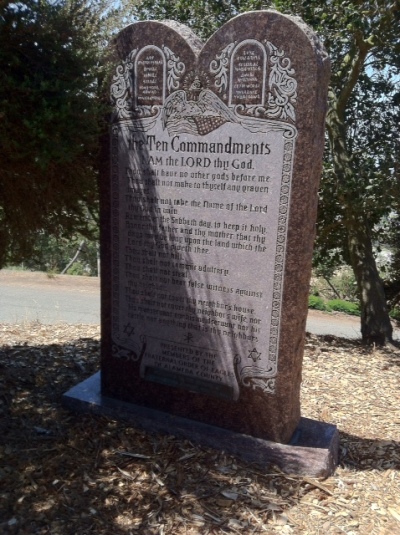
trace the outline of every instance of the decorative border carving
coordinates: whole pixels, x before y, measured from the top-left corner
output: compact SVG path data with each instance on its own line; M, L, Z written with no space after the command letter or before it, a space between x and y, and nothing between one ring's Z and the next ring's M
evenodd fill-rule
M167 60L168 73L167 80L167 87L169 91L175 90L179 89L179 81L182 76L185 72L186 68L184 63L180 61L180 57L175 54L169 48L164 45L163 48L164 53Z
M214 75L215 81L215 85L217 88L219 93L223 93L227 90L228 86L228 66L230 57L235 46L237 42L233 42L226 46L222 51L220 55L217 55L215 60L210 63L210 72Z
M290 199L290 186L292 173L295 138L298 132L294 128L287 125L289 129L285 129L284 135L285 136L281 185L280 190L279 211L277 239L275 255L273 294L268 354L269 369L243 365L241 357L236 355L234 361L235 369L237 378L240 385L254 389L259 388L265 393L269 393L273 394L275 391L275 378L277 374L277 369L282 300L284 265L286 248L288 215Z
M271 68L269 80L268 117L284 120L290 119L295 123L295 107L297 100L297 83L293 76L296 72L291 67L291 61L285 54L283 50L279 50L270 41L264 41L269 53Z
M239 386L253 389L260 388L264 394L268 393L273 394L275 391L275 384L276 380L275 377L268 377L267 372L264 368L260 368L255 366L251 366L242 365L242 359L240 356L236 355L234 359L234 365L237 379Z
M119 287L119 272L120 274L119 249L120 245L119 240L119 196L118 192L119 188L119 127L116 125L112 125L111 130L111 234L111 238L112 246L111 250L112 258L112 267L111 271L112 281L111 294L112 306L112 336L119 331L119 326L120 322L119 315L120 304Z
M139 360L139 355L136 354L131 351L120 346L116 344L112 344L112 356L116 358L119 358L135 362Z
M131 73L134 66L134 60L137 53L138 49L133 49L124 61L116 67L116 73L113 77L113 82L111 86L111 100L114 106L114 112L111 119L112 122L120 120L129 119L132 117L133 98L133 91Z
M121 340L120 303L120 235L119 231L120 209L119 197L120 187L119 148L119 134L124 125L116 124L111 126L111 201L111 253L112 257L111 276L111 289L112 311L111 322L112 356L116 358L121 358L135 362L140 360L144 353L146 346L146 336L140 336L140 343L128 343L126 339Z

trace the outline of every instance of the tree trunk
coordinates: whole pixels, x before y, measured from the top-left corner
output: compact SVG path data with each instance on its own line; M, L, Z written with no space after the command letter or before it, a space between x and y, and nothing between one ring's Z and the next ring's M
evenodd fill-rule
M358 220L353 214L349 214L347 219L348 241L349 254L351 263L357 283L360 297L361 317L361 331L363 343L370 344L384 345L388 342L392 342L392 335L393 331L389 315L382 281L379 275L372 249L372 243L367 222Z
M362 339L364 343L382 345L392 341L392 329L384 292L383 284L380 278L373 253L371 235L367 219L365 215L362 201L359 197L359 193L352 166L352 161L346 146L346 130L344 116L344 111L340 109L336 97L330 92L330 107L327 117L327 126L334 170L338 184L338 197L344 208L344 224L346 228L348 237L348 251L352 268L357 282L360 298Z
M77 259L85 244L85 240L82 240L73 258L72 259L68 264L62 271L61 274L65 274L67 271L73 264Z

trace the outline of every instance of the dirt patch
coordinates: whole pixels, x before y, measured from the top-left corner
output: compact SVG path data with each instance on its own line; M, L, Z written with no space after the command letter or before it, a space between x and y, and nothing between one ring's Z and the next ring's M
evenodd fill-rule
M397 351L366 349L357 343L328 336L307 338L303 375L302 403L304 416L319 419L338 425L341 437L341 461L335 475L323 481L284 474L272 465L261 470L228 455L168 436L154 435L102 417L75 415L62 409L59 401L65 391L97 370L99 366L99 330L97 326L45 325L34 323L22 325L0 325L0 532L14 534L99 535L140 533L146 535L252 533L283 534L400 534L400 434L399 391L400 356Z

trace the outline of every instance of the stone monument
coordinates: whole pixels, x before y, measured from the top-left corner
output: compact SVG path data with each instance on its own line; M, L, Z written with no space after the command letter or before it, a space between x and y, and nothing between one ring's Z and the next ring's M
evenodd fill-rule
M329 66L328 58L316 36L301 20L270 11L246 13L230 20L204 44L186 27L174 22L138 22L124 29L114 41L111 89L112 113L104 175L101 181L102 217L102 335L101 396L98 376L68 392L63 401L72 408L83 408L86 402L100 411L132 417L132 421L149 429L180 434L265 464L271 459L287 470L322 475L332 471L337 453L337 432L335 427L301 418L299 396L319 179L321 171Z

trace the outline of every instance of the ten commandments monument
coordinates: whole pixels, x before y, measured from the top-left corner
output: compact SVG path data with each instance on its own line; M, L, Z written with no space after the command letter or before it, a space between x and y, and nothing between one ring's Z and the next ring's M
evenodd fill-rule
M113 108L102 192L102 357L100 405L117 407L133 414L133 421L151 428L194 437L215 437L203 441L226 449L229 443L250 440L266 453L272 442L292 444L292 451L313 447L313 436L331 459L324 464L331 466L335 428L300 418L299 392L318 188L322 159L329 64L325 52L312 31L299 20L269 11L246 13L225 24L205 45L186 27L173 22L139 22L124 29L114 41L111 98ZM66 394L70 402L80 396Z

